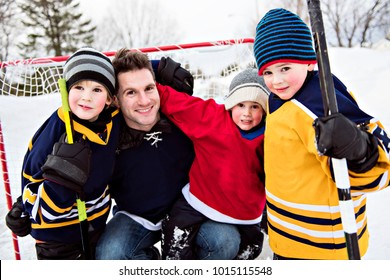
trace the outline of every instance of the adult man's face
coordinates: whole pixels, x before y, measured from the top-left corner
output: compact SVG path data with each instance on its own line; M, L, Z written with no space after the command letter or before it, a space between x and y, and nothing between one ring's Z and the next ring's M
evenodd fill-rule
M127 125L132 128L144 131L149 131L157 122L160 118L159 112L160 106L160 99L152 73L147 69L142 69L119 73L118 76L119 90L117 94L117 101Z

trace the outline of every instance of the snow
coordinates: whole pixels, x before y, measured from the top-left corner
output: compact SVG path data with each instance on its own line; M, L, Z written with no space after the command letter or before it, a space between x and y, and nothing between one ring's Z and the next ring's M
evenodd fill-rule
M332 70L353 92L360 106L368 113L378 118L390 132L390 93L386 85L390 75L390 48L383 48L383 44L377 50L356 48L351 49L329 48L329 55ZM27 98L4 96L0 96L0 118L4 136L8 168L10 172L11 193L14 201L20 193L20 166L30 138L44 121L60 104L60 96L55 94L31 98ZM390 187L380 192L368 195L367 209L368 223L370 234L370 243L368 253L364 256L364 260L390 260L390 202ZM11 260L15 259L11 233L5 225L4 219L7 212L7 207L4 188L0 187L0 218L1 222L0 233L0 260ZM36 259L34 241L29 237L18 238L22 260ZM272 254L266 244L265 248L259 259L270 259ZM1 177L0 184L4 184Z

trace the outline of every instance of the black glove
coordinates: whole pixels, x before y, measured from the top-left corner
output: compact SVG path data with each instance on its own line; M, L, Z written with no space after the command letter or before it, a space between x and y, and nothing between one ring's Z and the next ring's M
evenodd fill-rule
M179 65L181 64L176 62L168 57L162 57L159 63L157 71L156 80L159 83L170 86L176 90L180 92L184 92L190 95L193 95L194 79L190 72Z
M89 145L86 141L82 140L73 144L69 144L64 141L64 137L61 137L60 141L54 144L52 154L48 156L46 161L42 168L44 178L64 186L79 193L83 193L83 187L88 179L89 173L91 151Z
M361 172L368 170L374 166L379 155L377 145L377 141L375 137L364 130L364 127L359 127L340 113L336 113L325 117L317 118L313 123L315 130L317 148L320 154L339 159L345 158L348 162L348 166L352 171Z
M22 201L22 196L19 196L16 201L13 205L11 209L6 216L6 224L9 229L18 236L23 237L31 233L31 223L29 215L24 213L24 209Z

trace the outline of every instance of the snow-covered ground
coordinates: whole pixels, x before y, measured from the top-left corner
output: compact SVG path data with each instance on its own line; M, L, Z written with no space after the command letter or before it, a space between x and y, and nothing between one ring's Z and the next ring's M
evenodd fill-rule
M361 107L368 113L380 119L389 132L390 128L390 93L387 87L390 76L390 52L388 48L377 50L363 49L359 48L349 49L331 48L329 50L332 72L340 78L353 92ZM7 156L7 163L10 174L11 191L14 201L20 193L20 175L21 163L30 138L47 117L60 105L60 98L58 94L29 98L0 96L0 118L4 136ZM368 224L370 234L370 244L368 253L363 258L367 260L390 260L390 188L368 196L367 206ZM4 218L8 210L4 191L4 187L0 186L0 260L10 260L15 259L11 233L5 225ZM18 238L22 260L36 259L34 243L31 237ZM270 259L272 254L267 246L259 259ZM0 184L4 185L1 177Z

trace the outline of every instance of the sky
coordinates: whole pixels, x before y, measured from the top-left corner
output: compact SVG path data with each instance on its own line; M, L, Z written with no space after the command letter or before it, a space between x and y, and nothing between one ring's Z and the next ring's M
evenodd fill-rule
M249 36L249 31L245 31L246 35L238 27L257 17L256 10L257 12L256 3L263 1L259 0L169 0L159 1L168 14L163 14L156 11L156 17L176 17L178 22L182 26L178 27L184 30L183 38L181 43L189 43L203 41L229 39L235 38L239 34L242 36ZM80 0L81 9L90 19L99 18L106 12L111 3L117 1L95 0ZM146 13L155 11L145 11Z

